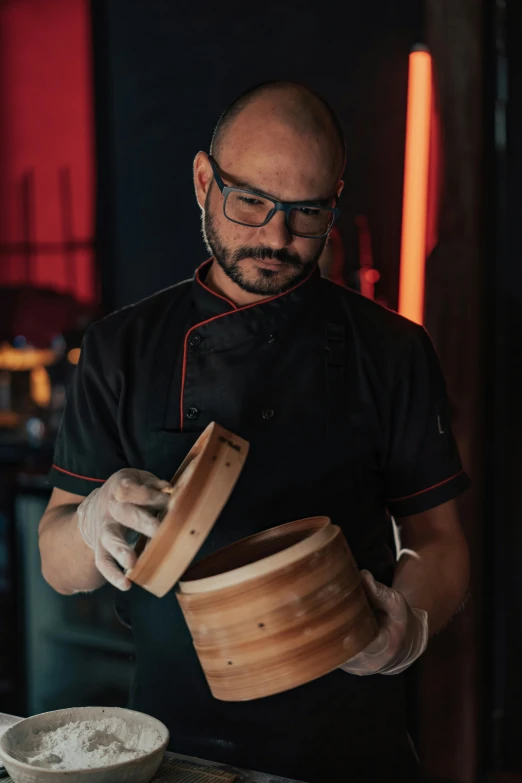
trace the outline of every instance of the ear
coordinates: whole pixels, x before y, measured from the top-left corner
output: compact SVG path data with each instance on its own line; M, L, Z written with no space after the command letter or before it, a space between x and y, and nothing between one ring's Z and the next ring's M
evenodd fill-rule
M343 180L341 180L338 182L337 189L337 197L340 198L342 192L345 184Z
M207 195L213 178L213 174L208 157L204 152L200 151L195 157L193 167L193 175L196 198L200 208L204 209Z

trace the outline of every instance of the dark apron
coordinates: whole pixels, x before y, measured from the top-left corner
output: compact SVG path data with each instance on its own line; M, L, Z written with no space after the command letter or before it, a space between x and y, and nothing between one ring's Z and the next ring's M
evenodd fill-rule
M226 703L212 698L173 590L160 600L134 584L129 594L131 622L136 646L136 666L129 706L160 718L171 731L170 749L185 754L312 783L376 781L417 781L416 765L407 738L403 677L359 677L337 671L289 692L250 702ZM364 436L346 414L349 399L344 370L344 326L325 323L325 403L320 414L288 421L281 420L270 429L255 421L246 422L237 433L251 443L246 466L223 512L200 552L198 558L248 535L294 519L323 514L342 526L349 543L355 539L355 515L350 512L359 474L357 464L346 466L344 439ZM164 430L169 405L179 406L179 395L171 388L175 357L163 364L153 381L153 402L145 468L169 481L200 433ZM261 377L253 394L259 396L259 406L266 406L270 392ZM389 583L393 574L388 565L374 575ZM275 455L279 455L278 469L274 469ZM283 449L284 465L279 460Z

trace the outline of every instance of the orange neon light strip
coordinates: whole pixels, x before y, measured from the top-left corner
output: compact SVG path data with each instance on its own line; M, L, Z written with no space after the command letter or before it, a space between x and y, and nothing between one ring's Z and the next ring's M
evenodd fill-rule
M422 324L424 319L424 301L427 212L429 176L430 135L432 100L432 65L431 56L425 46L416 46L409 56L409 69L403 203L399 297L399 313L418 324Z

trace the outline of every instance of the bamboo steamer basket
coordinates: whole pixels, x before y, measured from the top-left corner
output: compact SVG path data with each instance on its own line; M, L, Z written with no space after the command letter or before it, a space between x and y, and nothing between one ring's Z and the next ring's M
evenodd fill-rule
M268 696L305 684L334 670L365 648L377 635L377 622L367 600L356 564L341 530L326 517L314 517L288 523L244 539L212 554L191 567L183 576L176 594L192 636L198 657L214 698L225 701L244 701Z
M191 563L217 520L239 477L248 454L249 443L214 422L204 430L171 480L169 503L158 532L151 541L142 536L135 548L139 556L133 569L125 573L130 579L159 598L163 597L180 579L177 597L193 638L195 648L212 693L217 699L228 701L250 700L289 690L333 671L367 646L377 634L377 624L362 587L358 568L341 530L326 517L315 517L291 522L246 538L216 552L191 567Z
M168 506L156 535L150 540L143 536L138 540L135 550L139 556L134 567L125 573L129 579L158 597L163 597L176 583L196 555L211 530L229 497L240 475L249 450L249 443L225 429L213 421L201 434L174 475L166 491L170 496Z

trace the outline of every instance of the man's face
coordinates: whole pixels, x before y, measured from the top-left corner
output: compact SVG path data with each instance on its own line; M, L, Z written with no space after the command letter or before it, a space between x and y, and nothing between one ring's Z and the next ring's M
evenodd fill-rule
M284 212L276 212L267 225L258 228L241 225L228 220L223 211L223 196L213 179L205 195L202 217L203 233L207 248L230 279L246 292L262 296L276 295L287 291L309 275L316 264L326 244L327 239L310 239L292 235L286 227ZM260 139L257 145L239 143L219 156L223 159L217 161L221 175L226 185L241 187L261 191L280 201L309 201L330 198L335 194L336 181L328 171L328 166L321 166L321 154L306 154L304 141L300 144L281 133L279 138Z
M309 240L297 237L288 245L281 243L281 247L274 247L264 244L261 237L254 235L260 230L244 227L231 222L223 216L222 207L223 198L214 182L207 196L202 218L204 239L208 250L215 258L228 277L243 290L252 294L267 296L280 294L291 288L305 278L311 272L323 250L327 239ZM216 190L218 197L213 199ZM241 229L247 229L244 233Z

